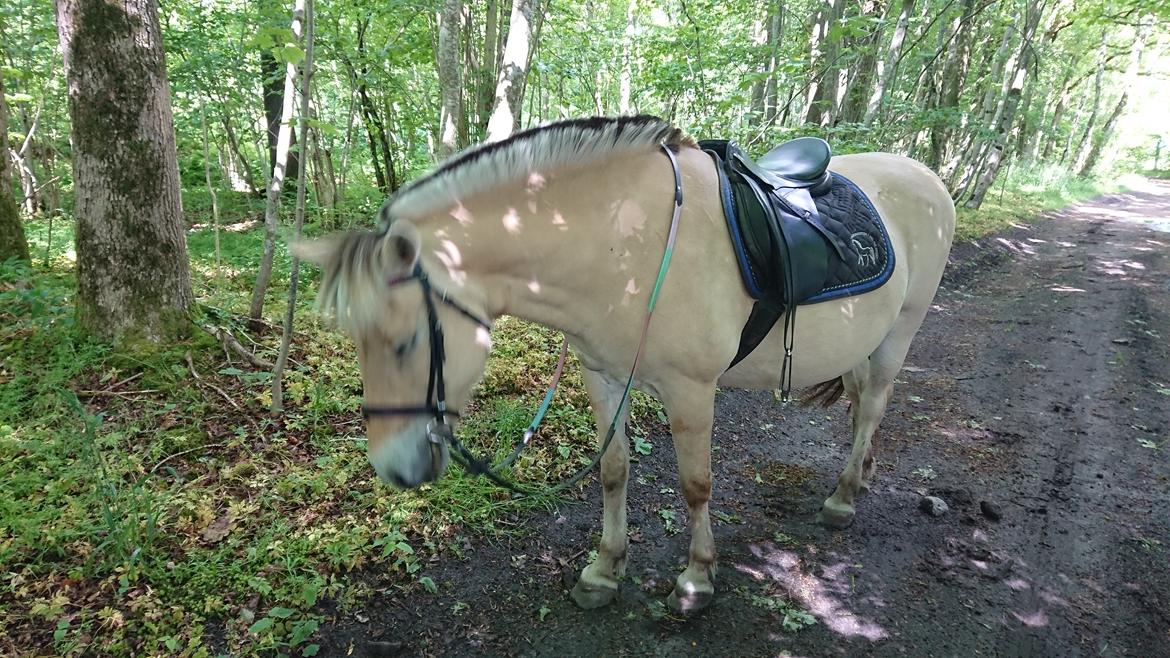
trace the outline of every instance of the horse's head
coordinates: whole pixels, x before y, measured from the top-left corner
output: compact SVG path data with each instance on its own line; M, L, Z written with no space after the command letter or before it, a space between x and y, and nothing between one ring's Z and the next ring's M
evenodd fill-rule
M444 284L430 282L427 271L420 264L420 238L417 229L408 221L398 220L385 233L354 232L293 244L294 254L323 268L317 307L334 316L339 327L350 336L356 346L364 393L364 414L367 420L368 458L381 480L408 489L439 478L448 463L448 450L443 434L469 401L472 388L484 372L491 337L481 309L469 307L454 299Z

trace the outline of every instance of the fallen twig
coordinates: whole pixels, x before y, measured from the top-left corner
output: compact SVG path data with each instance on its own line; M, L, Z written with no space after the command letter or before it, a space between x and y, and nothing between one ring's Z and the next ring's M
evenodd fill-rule
M144 389L129 391L115 391L108 389L102 390L87 390L77 391L78 395L90 397L108 396L129 397L145 394L158 393L163 391L160 389Z
M186 362L192 375L198 384L205 385L217 392L234 408L239 411L243 411L242 407L238 404L222 389L214 384L204 380L196 371L194 366L192 357L189 351L185 355Z
M243 346L230 332L222 328L209 325L199 325L202 329L218 339L225 348L230 348L247 361L257 368L265 370L273 370L274 364L256 355Z
M222 443L212 443L181 451L172 454L166 457L159 462L150 470L148 474L152 474L168 461L183 455L200 450L217 447L222 447L227 444Z

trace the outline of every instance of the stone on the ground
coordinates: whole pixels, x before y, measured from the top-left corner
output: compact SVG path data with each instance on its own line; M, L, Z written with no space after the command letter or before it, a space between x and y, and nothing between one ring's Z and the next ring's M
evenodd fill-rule
M980 508L982 515L992 521L999 521L1002 517L1002 512L997 504L985 500L980 502Z
M932 516L939 517L946 513L949 509L947 503L940 498L933 496L924 496L920 502L919 508Z

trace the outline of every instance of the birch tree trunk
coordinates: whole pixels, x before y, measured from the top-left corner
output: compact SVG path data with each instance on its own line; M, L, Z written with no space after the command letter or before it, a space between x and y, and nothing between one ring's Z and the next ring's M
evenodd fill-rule
M162 40L156 5L152 0L125 0L115 4L102 0L57 0L57 23L65 68L72 133L78 291L77 310L80 325L106 338L161 340L186 330L186 313L193 300L182 213L176 147Z
M12 257L27 262L30 258L24 228L12 190L12 178L9 151L7 140L7 125L8 111L4 96L3 71L0 69L0 263Z
M896 71L897 63L900 57L905 38L910 17L913 12L915 0L903 0L889 48L885 60L878 66L876 82L873 91L869 98L863 122L867 126L871 124L883 105L890 83L896 79Z
M275 242L281 203L281 194L285 180L292 134L291 123L295 93L297 66L289 61L286 66L281 115L277 137L274 165L268 187L265 214L265 235L261 265L256 279L250 303L249 317L254 323L259 321L263 311L264 299L271 277L275 246ZM305 0L294 0L294 8L291 28L298 41L302 35Z
M459 29L462 18L462 3L458 0L444 0L438 20L438 43L436 55L441 102L440 115L438 157L445 158L460 149L459 128L462 121L462 93L460 39Z
M497 81L494 105L487 127L487 137L485 141L492 142L507 138L519 125L522 94L528 66L534 14L539 0L513 0L509 29L502 62Z

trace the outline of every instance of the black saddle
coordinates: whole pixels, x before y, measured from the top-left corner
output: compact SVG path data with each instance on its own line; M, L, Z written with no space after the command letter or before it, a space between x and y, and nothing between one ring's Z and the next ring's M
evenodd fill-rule
M785 356L781 374L781 388L787 395L791 374L792 333L796 306L869 290L885 282L892 270L892 252L879 218L866 197L849 181L827 170L832 151L824 140L807 136L781 144L755 162L729 140L702 140L698 145L714 159L719 178L721 196L734 249L748 293L757 300L741 334L740 347L729 369L751 353L783 317Z

